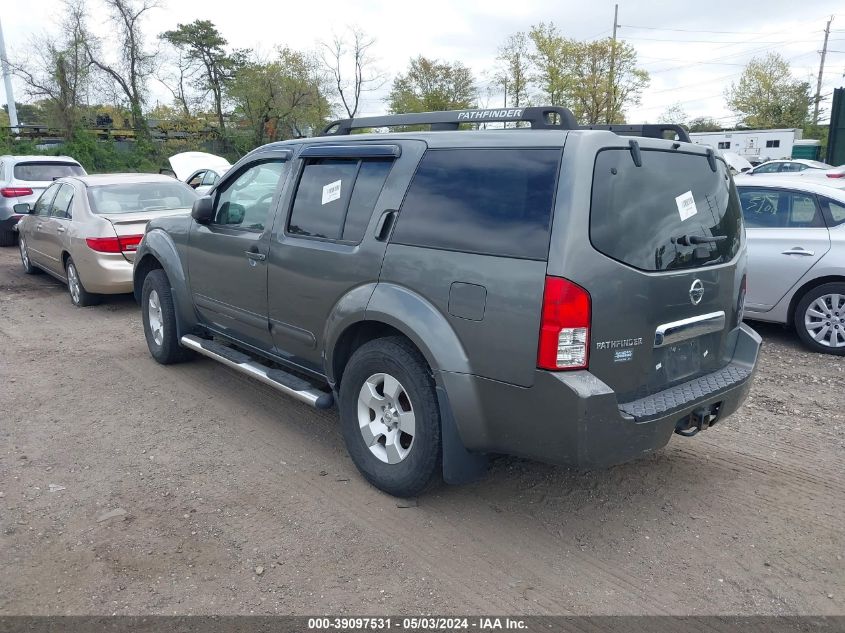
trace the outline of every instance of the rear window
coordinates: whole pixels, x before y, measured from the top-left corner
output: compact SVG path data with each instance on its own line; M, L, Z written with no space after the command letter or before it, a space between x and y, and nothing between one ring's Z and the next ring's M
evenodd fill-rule
M84 175L87 174L80 165L73 163L47 162L26 162L14 164L14 178L23 181L51 181L60 177Z
M449 250L531 259L546 259L556 179L561 149L451 149L447 150L429 150L421 161L402 206L392 241L396 243Z
M661 150L641 150L642 166L636 167L629 148L600 150L595 162L590 219L590 239L596 249L612 258L642 270L652 271L688 269L730 261L739 250L743 229L739 201L723 161L717 158L715 174L711 169L705 155ZM696 243L696 238L717 238L713 242Z
M145 182L92 186L88 188L88 197L91 209L95 213L107 214L190 208L198 196L193 190L185 184L177 181L167 182Z

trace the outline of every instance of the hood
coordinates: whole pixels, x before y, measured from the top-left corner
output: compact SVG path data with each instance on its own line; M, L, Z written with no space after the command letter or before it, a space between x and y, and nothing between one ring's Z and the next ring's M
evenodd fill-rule
M721 153L727 164L738 173L742 173L750 169L753 167L750 162L738 154L728 151L722 151Z
M228 169L231 165L227 159L209 153L192 151L173 155L168 159L172 169L178 179L185 182L193 173L201 169L208 169L221 170Z

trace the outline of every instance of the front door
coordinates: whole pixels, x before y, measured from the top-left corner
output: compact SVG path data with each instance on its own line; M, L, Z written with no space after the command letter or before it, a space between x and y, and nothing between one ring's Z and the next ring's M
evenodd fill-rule
M246 164L230 175L214 193L215 214L212 222L207 225L192 223L188 247L188 266L194 303L203 322L213 331L236 338L262 349L269 349L272 345L267 316L267 258L273 210L286 172L286 163L282 159L264 158Z
M61 185L55 182L43 192L36 202L31 213L32 217L27 223L28 227L25 236L27 249L30 260L45 268L54 269L50 264L50 259L47 254L48 244L45 225L49 219L53 200Z
M773 308L802 277L815 265L830 248L830 236L815 194L785 189L762 187L740 187L739 191L748 237L748 290L746 306L749 313L767 311Z

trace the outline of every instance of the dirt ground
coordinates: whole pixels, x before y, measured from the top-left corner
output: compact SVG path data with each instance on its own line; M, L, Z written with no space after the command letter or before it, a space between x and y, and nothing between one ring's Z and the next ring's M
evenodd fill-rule
M96 308L74 309L63 286L46 275L24 276L15 249L4 248L0 258L0 614L390 614L451 613L574 614L845 614L845 359L805 352L790 331L760 324L765 346L753 393L741 412L692 440L675 436L666 449L647 459L602 471L582 473L513 458L498 459L484 481L461 487L443 487L413 503L401 502L365 484L346 455L335 413L312 410L206 359L164 368L147 354L138 309L130 296L111 298Z

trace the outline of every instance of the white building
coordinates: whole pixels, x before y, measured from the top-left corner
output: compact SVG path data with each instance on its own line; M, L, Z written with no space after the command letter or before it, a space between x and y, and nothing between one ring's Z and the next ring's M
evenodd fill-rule
M690 137L694 143L711 147L717 149L731 151L754 163L786 158L791 158L795 141L802 139L802 130L798 128L791 129L748 130L713 132L702 132L690 133Z

